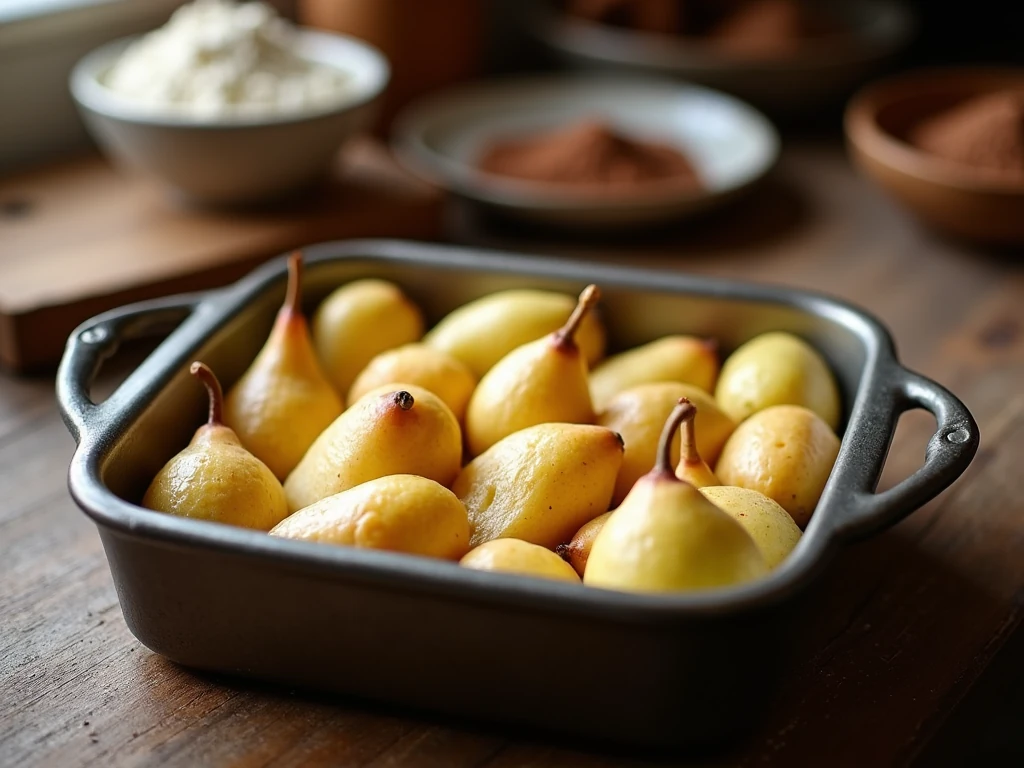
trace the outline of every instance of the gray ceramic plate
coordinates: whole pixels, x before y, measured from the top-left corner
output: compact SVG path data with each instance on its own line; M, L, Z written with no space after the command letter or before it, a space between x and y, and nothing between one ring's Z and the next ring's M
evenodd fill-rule
M397 119L394 132L396 154L403 163L432 182L485 205L521 217L551 223L602 228L638 225L683 218L725 202L751 186L771 169L779 153L779 137L768 120L756 110L733 97L701 87L656 80L582 76L520 79L465 86L436 94L412 104ZM625 134L678 147L694 162L706 188L698 191L665 186L640 194L634 192L578 193L545 185L483 173L474 164L487 142L563 125L589 116L605 119Z

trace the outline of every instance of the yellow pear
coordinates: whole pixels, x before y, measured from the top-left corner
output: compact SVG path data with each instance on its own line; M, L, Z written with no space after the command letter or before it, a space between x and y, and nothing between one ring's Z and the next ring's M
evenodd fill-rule
M301 254L297 252L290 258L287 296L265 344L251 365L229 392L224 405L225 423L235 431L244 446L264 462L281 481L290 473L316 438L343 411L343 402L323 373L312 345L306 321L301 311Z
M457 308L441 320L424 338L424 343L463 361L478 379L508 353L525 344L558 330L571 314L576 303L572 297L558 292L522 289L513 289L490 294ZM591 312L582 321L577 337L577 341L589 364L594 365L603 357L605 345L605 331L596 312Z
M607 511L623 452L621 439L616 433L598 426L558 423L546 423L522 430L503 439L465 466L451 487L466 506L470 518L472 547L499 538L517 538L550 548L566 541L582 524Z
M329 378L339 392L347 393L357 376L372 359L382 352L420 339L424 331L424 321L420 309L393 283L377 279L360 279L337 288L322 302L314 316L313 335L316 350Z
M464 567L481 570L506 572L580 583L580 579L573 568L552 551L541 546L513 538L505 538L489 541L476 547L463 557L460 563Z
M708 392L713 392L719 369L716 343L690 336L674 335L661 338L610 357L594 369L590 377L590 386L593 402L596 408L603 409L616 394L641 384L657 382L674 381L694 385Z
M435 481L415 475L395 474L371 480L321 500L296 512L274 527L269 533L274 536L339 545L386 550L456 560L468 550L469 528L465 507L452 492Z
M840 395L833 374L823 357L805 341L791 334L783 332L771 332L755 337L738 348L725 361L715 391L715 396L721 407L738 422L765 408L776 405L798 405L806 407L818 414L832 430L837 429L841 415Z
M670 457L670 445L684 415L691 406L681 402L670 416L662 435L657 462L654 469L639 480L623 502L610 516L595 539L586 566L583 583L593 586L633 592L667 592L708 589L738 584L759 578L769 572L764 557L747 531L729 515L715 506L690 484L677 478L673 472Z
M729 514L746 529L760 549L769 568L774 569L785 559L798 543L802 533L791 517L780 505L757 491L733 486L718 486L701 487L701 493L715 505Z
M209 399L208 423L198 429L187 447L169 460L153 479L142 500L143 507L162 512L261 530L269 530L289 514L284 492L279 481L265 464L243 447L234 432L222 422L223 397L220 385L214 373L204 364L195 361L190 370L207 388Z
M568 544L559 544L555 550L565 561L569 563L577 574L582 578L585 572L587 561L595 539L612 512L606 512L583 525L576 533Z
M695 417L697 413L696 407L686 398L681 398L679 403L683 411L680 431L681 439L680 459L676 469L676 475L680 479L699 489L704 487L720 485L719 481L710 468L704 461L699 453L695 431Z
M420 386L434 393L446 403L460 422L464 417L467 405L477 382L471 371L459 360L441 351L419 343L412 343L384 352L374 358L358 376L349 391L348 396L350 402L356 401L367 392L378 387L390 384L408 383Z
M467 446L472 455L478 455L505 437L524 428L547 422L592 423L595 417L588 386L586 361L574 338L583 320L600 298L598 287L591 285L584 290L574 311L560 330L517 348L504 357L483 376L469 401L465 419Z
M653 468L656 459L658 442L666 420L681 397L687 397L699 410L694 420L698 452L709 462L714 462L727 439L735 428L735 422L718 408L711 396L694 385L671 382L657 382L633 387L617 394L597 416L596 423L609 428L621 434L626 445L623 464L616 481L616 488L612 504L618 506L637 480ZM679 441L672 444L672 460L674 465L679 459Z
M402 385L399 389L389 385L366 394L333 422L317 439L295 469L288 477L284 485L289 507L293 511L376 478L396 474L413 474L423 476L447 486L459 472L462 454L461 432L457 421L448 406L431 392L413 385Z

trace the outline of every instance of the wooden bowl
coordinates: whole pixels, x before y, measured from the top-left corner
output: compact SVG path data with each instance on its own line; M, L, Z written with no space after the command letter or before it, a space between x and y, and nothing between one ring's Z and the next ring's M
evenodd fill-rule
M867 86L853 98L846 111L845 127L849 150L855 163L888 193L928 225L947 234L984 244L1009 245L1024 243L1024 183L938 157L917 148L907 141L907 134L923 120L972 97L1010 88L1024 88L1024 69L931 69L898 76Z

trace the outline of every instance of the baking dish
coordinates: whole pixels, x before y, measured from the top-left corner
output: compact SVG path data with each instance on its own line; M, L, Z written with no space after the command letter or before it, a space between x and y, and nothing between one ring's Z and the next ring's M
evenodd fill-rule
M204 359L230 386L260 349L285 290L286 262L275 259L228 289L145 302L100 315L71 335L56 382L62 414L79 444L68 473L71 496L97 524L127 625L148 648L186 666L346 694L470 720L571 735L585 741L670 748L723 739L752 723L786 666L781 661L790 614L838 546L894 523L954 482L978 449L978 428L965 406L944 388L898 364L889 334L874 318L840 301L805 292L668 273L407 242L366 240L319 244L306 249L305 293L311 307L333 287L357 277L376 276L400 283L431 320L475 297L500 289L529 286L575 292L591 281L600 284L613 348L683 331L717 337L727 351L757 333L779 328L803 335L825 353L836 373L847 405L841 451L819 506L798 548L769 579L725 590L681 595L629 595L557 582L462 569L451 562L272 538L262 533L151 512L134 505L159 467L186 443L205 413L205 395L186 372L189 361ZM873 494L900 412L919 407L934 413L938 424L921 469L888 491ZM88 389L101 364L122 341L170 331L158 348L102 403L92 402Z

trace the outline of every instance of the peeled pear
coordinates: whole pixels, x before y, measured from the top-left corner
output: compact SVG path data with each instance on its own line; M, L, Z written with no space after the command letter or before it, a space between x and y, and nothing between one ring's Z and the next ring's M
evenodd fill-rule
M801 529L807 525L825 486L839 451L840 441L825 421L814 412L802 406L780 405L757 412L742 423L728 440L716 465L715 473L723 484L756 490L778 503L789 513Z
M720 485L718 479L701 456L698 449L694 423L697 412L697 408L686 398L681 398L678 403L682 410L680 433L681 437L680 458L676 468L676 476L698 489L710 486Z
M464 417L467 405L477 382L476 377L461 361L441 351L420 343L412 343L384 352L375 357L362 371L353 383L348 394L349 401L354 402L371 390L384 385L406 383L420 386L434 393L446 403L460 422Z
M243 447L236 434L223 423L223 395L219 382L210 368L199 362L194 362L189 371L205 385L209 396L209 421L197 430L188 446L169 460L153 479L142 500L142 506L156 511L261 530L269 530L288 515L285 495L281 484L267 465Z
M286 300L279 312L267 341L250 366L228 393L224 405L224 422L235 431L244 446L264 462L280 480L286 478L319 434L340 415L344 408L342 400L326 377L317 359L301 309L301 254L296 251L288 261L289 275Z
M594 541L584 575L584 583L591 586L634 592L667 592L708 589L743 583L765 576L768 566L753 539L740 524L709 501L693 486L675 477L671 462L670 447L678 427L690 405L681 402L670 416L663 431L655 468L639 480L621 505L613 511Z
M398 388L389 385L367 393L340 416L320 435L284 483L289 509L296 511L323 499L379 477L397 474L412 474L422 476L448 486L460 471L462 453L461 430L451 410L438 396L420 387L404 384Z
M517 348L504 357L483 376L470 398L465 417L466 442L471 455L479 455L503 438L525 428L546 422L593 423L595 416L589 393L587 362L574 338L582 322L600 298L598 287L591 284L581 294L577 306L563 327L555 332Z
M708 392L713 391L719 369L717 346L714 342L684 335L667 336L612 356L594 369L590 377L590 390L595 407L600 410L606 407L611 399L620 392L641 384L671 381L692 384Z
M681 397L686 397L698 408L694 422L698 452L709 462L714 462L725 442L736 426L732 419L719 409L709 394L693 385L674 382L658 382L639 385L617 394L597 416L596 423L614 430L622 435L625 443L624 461L616 481L616 488L612 504L618 506L637 480L653 468L656 459L658 442L665 422ZM679 459L679 441L672 444L672 460L675 465Z
M502 358L515 349L559 329L571 314L576 304L574 298L561 293L537 290L515 289L493 293L459 307L442 319L423 339L427 345L451 355L466 364L478 379ZM605 331L597 314L592 312L584 317L577 335L577 341L591 367L603 357L605 346Z
M555 552L569 564L582 579L585 572L587 561L589 557L593 542L611 514L611 512L606 512L583 525L576 533L568 544L561 544L556 547Z
M476 547L463 557L459 564L465 567L479 570L498 571L580 583L580 578L570 565L549 549L519 539L506 538L489 541Z
M274 536L339 545L386 550L456 560L468 551L469 527L465 507L451 491L433 480L411 474L397 474L376 478L321 500L292 514L269 531Z
M770 406L787 404L804 406L818 414L832 430L837 429L841 415L840 394L834 377L824 358L806 342L790 333L771 332L757 336L736 349L725 361L715 391L715 397L722 409L738 422Z
M582 524L607 511L623 452L621 438L610 430L597 426L560 423L545 423L516 432L500 441L466 465L450 487L465 504L470 518L472 547L497 538L517 538L550 548L568 540Z
M760 549L769 568L774 569L789 555L801 538L802 532L787 512L774 501L756 491L739 487L718 485L701 488L701 493L715 505L729 514L746 529Z
M333 291L320 305L313 319L313 333L315 348L329 378L340 393L348 392L357 376L372 359L382 352L420 340L424 331L424 322L421 310L394 284L380 279L361 279L346 284Z

